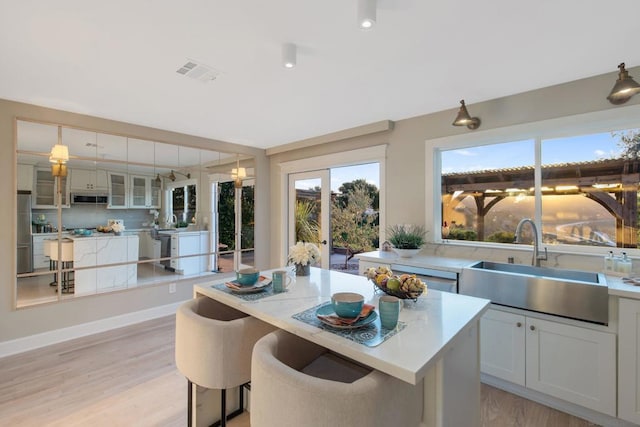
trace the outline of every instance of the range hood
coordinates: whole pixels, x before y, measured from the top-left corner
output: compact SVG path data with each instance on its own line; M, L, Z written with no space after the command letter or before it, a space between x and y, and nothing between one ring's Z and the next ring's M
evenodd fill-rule
M94 204L92 205L101 204L107 204L109 199L108 194L102 193L72 193L70 198L71 204Z

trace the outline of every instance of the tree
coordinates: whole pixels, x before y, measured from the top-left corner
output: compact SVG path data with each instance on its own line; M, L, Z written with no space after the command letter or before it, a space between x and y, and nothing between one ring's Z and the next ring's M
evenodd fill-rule
M320 240L320 226L317 217L317 203L311 200L297 200L295 208L295 224L296 242L301 241L314 243L318 243Z
M378 212L372 209L373 198L371 194L370 184L363 180L357 180L351 183L344 183L340 188L348 188L349 190L333 200L332 221L332 238L334 244L345 248L345 270L348 260L356 253L373 250L373 243L378 236L379 227L377 223ZM354 184L349 186L344 184Z
M635 160L640 159L640 130L631 130L627 131L619 132L614 132L613 135L620 138L618 145L622 150L621 157L630 160Z
M364 179L357 179L353 181L344 183L338 189L340 193L335 197L342 209L348 205L348 195L354 190L356 186L363 188L371 199L371 208L377 212L379 209L379 190L375 185L371 184Z

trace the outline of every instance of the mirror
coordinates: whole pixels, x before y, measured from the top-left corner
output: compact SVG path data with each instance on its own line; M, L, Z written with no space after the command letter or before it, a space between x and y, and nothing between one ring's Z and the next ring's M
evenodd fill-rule
M18 307L178 280L189 276L217 274L253 264L253 217L235 206L235 197L243 197L240 205L253 203L253 168L241 182L242 187L230 196L223 189L235 186L232 171L239 159L239 155L130 137L17 119L17 155L18 231L17 248L18 258L16 303ZM52 146L57 142L59 130L61 143L68 147L67 176L53 177L49 157ZM235 236L236 216L244 226L242 232ZM242 158L243 164L253 167L252 158ZM244 229L252 238L243 238ZM250 203L243 192L251 195ZM231 240L227 230L233 230Z

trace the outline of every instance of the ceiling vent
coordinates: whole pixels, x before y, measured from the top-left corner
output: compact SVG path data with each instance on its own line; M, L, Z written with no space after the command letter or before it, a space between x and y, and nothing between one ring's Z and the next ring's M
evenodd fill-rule
M188 60L184 65L177 70L177 74L178 73L202 82L208 82L216 79L220 74L220 72L206 65L197 62L193 60Z

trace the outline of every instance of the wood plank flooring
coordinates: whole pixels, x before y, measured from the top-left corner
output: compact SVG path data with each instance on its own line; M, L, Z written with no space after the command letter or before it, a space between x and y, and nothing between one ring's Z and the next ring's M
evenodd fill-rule
M186 381L176 369L174 361L174 316L169 316L139 324L62 343L0 359L0 426L57 426L61 427L86 426L140 426L186 426ZM489 427L562 427L587 427L593 424L483 384L482 389L482 427ZM249 417L246 413L227 424L231 427L249 427Z

